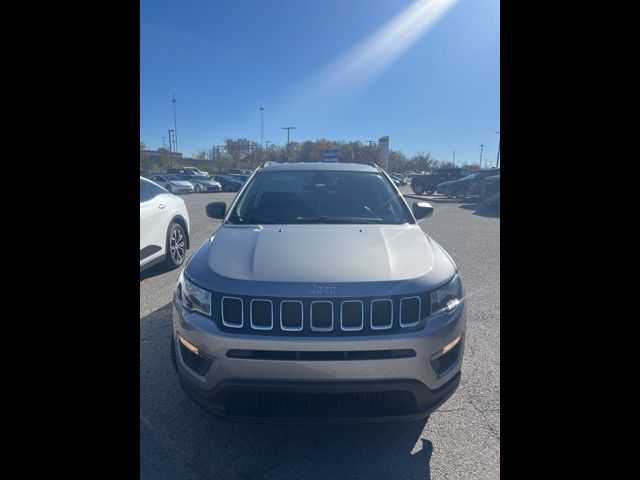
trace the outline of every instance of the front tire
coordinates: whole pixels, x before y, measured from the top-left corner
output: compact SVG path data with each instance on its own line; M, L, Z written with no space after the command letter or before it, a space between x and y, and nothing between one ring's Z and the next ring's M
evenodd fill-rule
M168 269L173 269L180 267L184 262L186 255L186 234L181 224L174 222L169 226L166 243L166 258L165 263Z
M424 193L424 189L423 185L419 184L414 185L416 186L412 186L412 188L415 194L418 195L423 195Z
M195 191L196 193L200 193L202 190L201 186L198 183L195 187Z

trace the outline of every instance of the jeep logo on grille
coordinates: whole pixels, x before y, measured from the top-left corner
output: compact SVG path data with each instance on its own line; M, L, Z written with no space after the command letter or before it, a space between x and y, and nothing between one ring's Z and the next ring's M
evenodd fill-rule
M315 296L331 296L335 295L336 290L336 286L328 285L330 286L315 285L309 290L309 294Z

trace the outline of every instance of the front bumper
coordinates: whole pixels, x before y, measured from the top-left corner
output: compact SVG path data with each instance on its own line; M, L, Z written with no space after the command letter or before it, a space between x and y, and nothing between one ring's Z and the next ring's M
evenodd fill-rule
M425 417L449 398L458 386L463 355L466 318L463 306L451 313L428 322L424 330L380 336L344 337L290 337L241 334L222 332L210 318L185 310L179 302L173 301L173 334L174 364L184 390L194 401L218 417L241 420L286 422L411 420ZM343 360L263 358L230 358L229 350L285 352L312 352L413 351L416 355L399 358L356 360ZM186 361L188 354L178 340L178 335L197 347L199 354L209 362L203 371L198 372ZM442 348L458 336L463 337L446 363L439 360Z

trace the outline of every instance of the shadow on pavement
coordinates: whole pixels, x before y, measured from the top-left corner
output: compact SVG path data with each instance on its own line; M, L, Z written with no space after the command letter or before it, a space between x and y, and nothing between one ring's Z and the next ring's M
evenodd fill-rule
M144 270L140 272L140 282L144 281L143 280L167 273L170 270L163 264L157 264Z
M474 210L474 215L478 215L486 217L495 218L500 218L500 204L488 204L477 202L479 203L465 204L460 206L460 208L470 210Z
M170 346L172 307L170 303L140 320L140 479L193 479L208 478L242 480L255 480L268 478L289 479L363 478L388 479L430 479L430 458L433 448L430 441L420 438L425 429L426 421L386 424L351 425L265 425L221 422L204 412L183 393L171 365Z

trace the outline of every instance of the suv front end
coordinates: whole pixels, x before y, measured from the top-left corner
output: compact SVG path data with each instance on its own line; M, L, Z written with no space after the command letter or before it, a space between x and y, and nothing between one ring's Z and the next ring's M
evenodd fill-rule
M220 418L288 422L397 420L423 418L451 396L459 384L464 347L466 320L462 282L452 259L414 222L397 225L284 225L280 224L234 225L226 223L192 256L179 279L174 296L172 350L174 366L186 393L197 403Z

